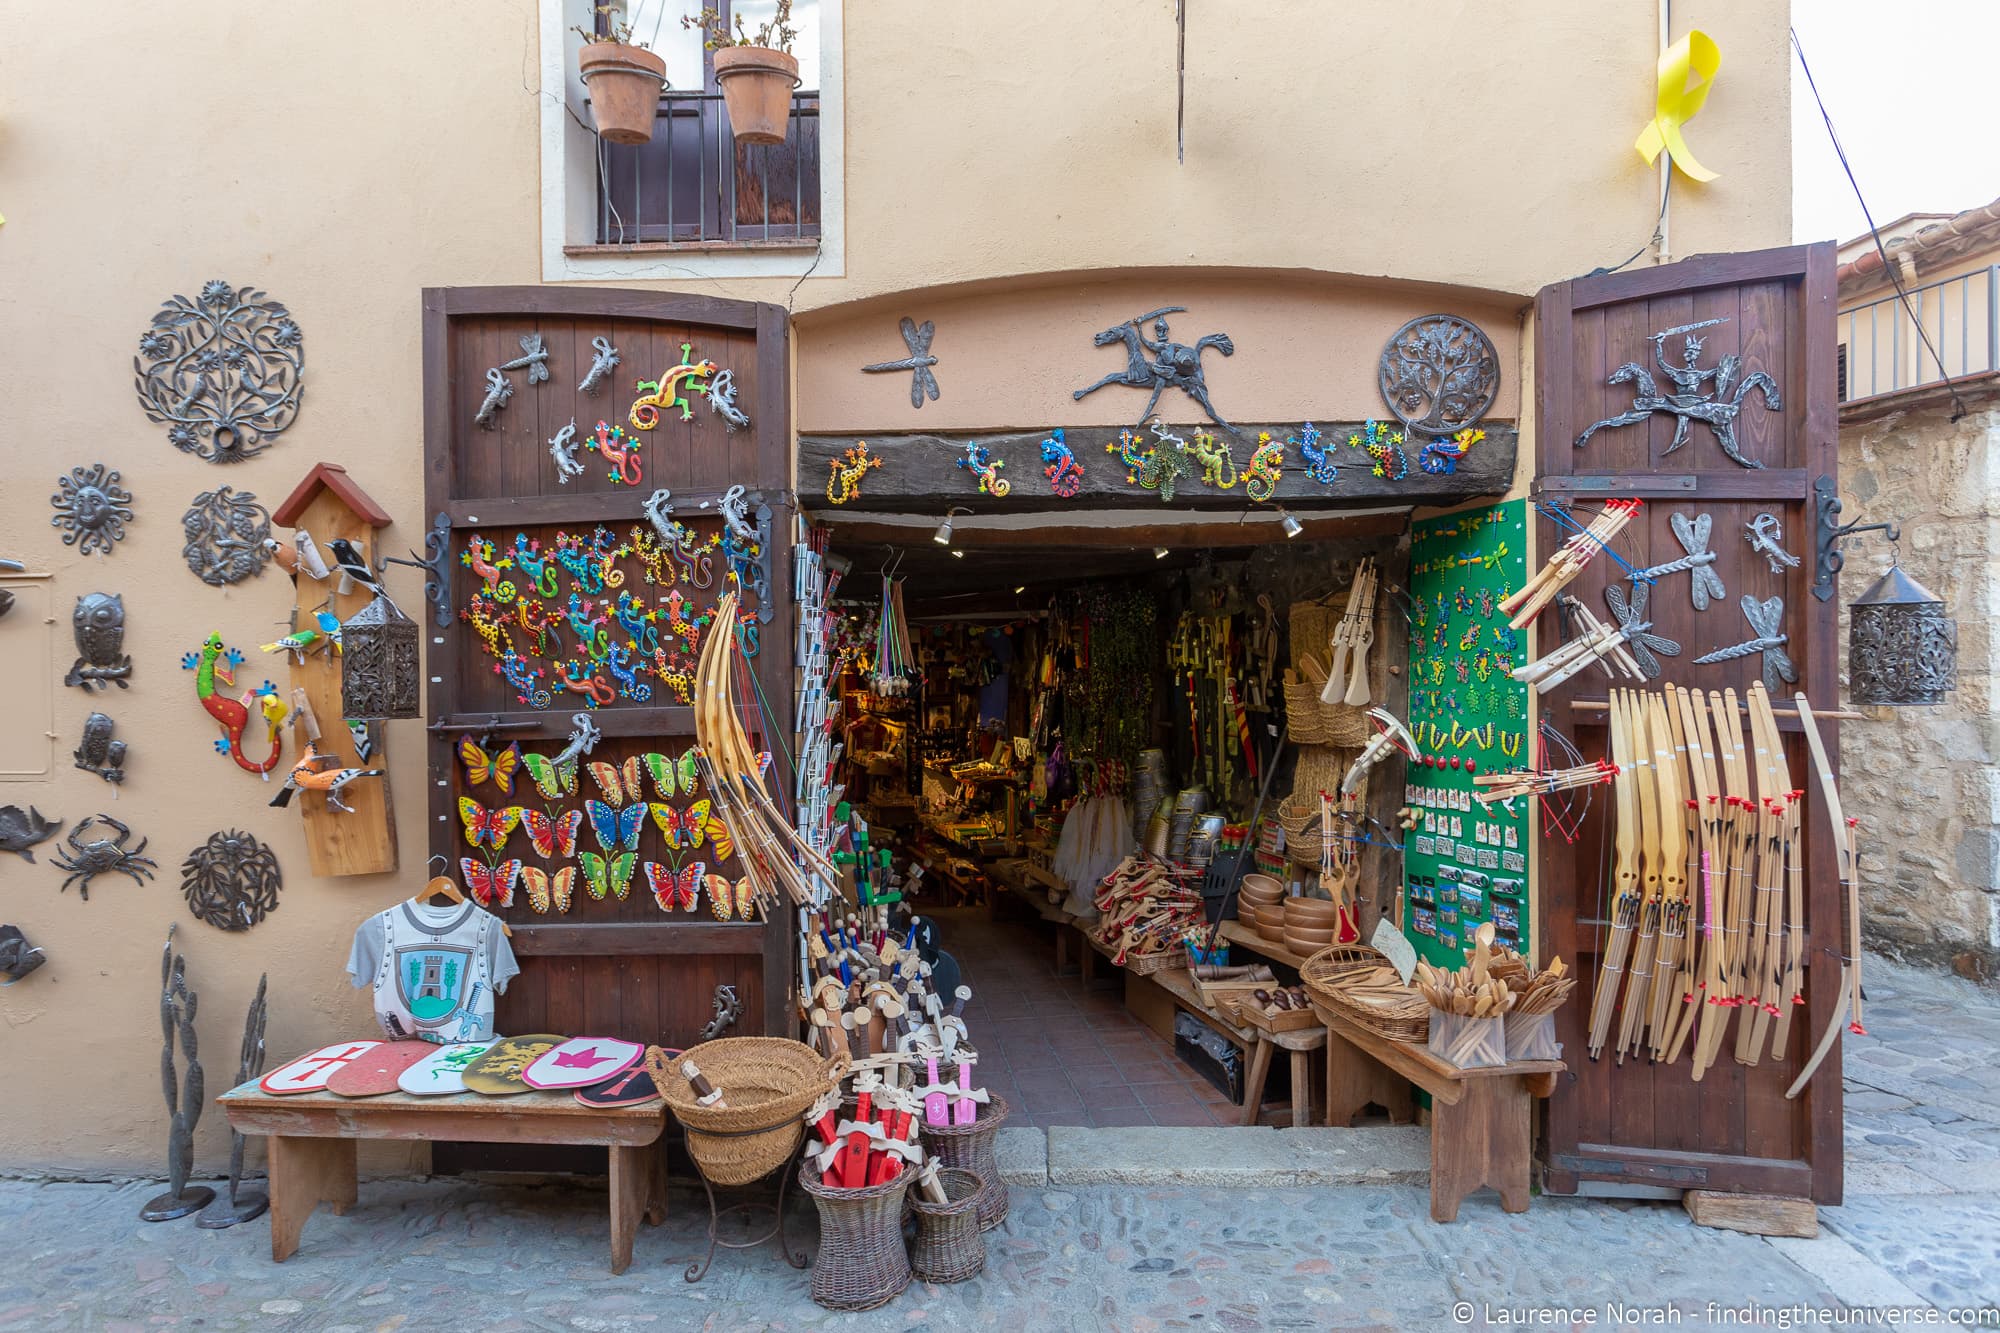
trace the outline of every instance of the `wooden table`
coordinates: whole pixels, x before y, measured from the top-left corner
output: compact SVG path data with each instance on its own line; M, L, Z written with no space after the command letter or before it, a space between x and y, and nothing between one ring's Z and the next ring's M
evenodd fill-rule
M1482 1069L1459 1069L1431 1054L1424 1046L1384 1039L1353 1024L1337 1011L1314 1005L1326 1025L1328 1124L1347 1127L1369 1102L1383 1106L1395 1121L1411 1119L1409 1084L1423 1088L1432 1098L1431 1153L1431 1215L1436 1222L1452 1222L1464 1197L1485 1184L1498 1190L1504 1212L1525 1212L1531 1203L1532 1099L1549 1097L1566 1065L1563 1061L1523 1061Z
M1312 1079L1310 1065L1312 1053L1327 1046L1327 1029L1317 1025L1274 1031L1253 1020L1244 1028L1256 1038L1245 1086L1245 1098L1240 1123L1246 1126L1257 1124L1261 1113L1264 1089L1275 1050L1284 1049L1291 1054L1291 1111L1293 1127L1305 1127L1314 1124L1311 1108Z
M234 1130L267 1136L272 1258L281 1263L296 1251L304 1224L320 1202L344 1216L357 1200L356 1140L371 1139L608 1146L612 1272L619 1275L629 1266L638 1221L659 1225L666 1218L666 1174L662 1136L666 1122L664 1102L619 1108L591 1108L578 1103L571 1092L531 1092L509 1097L490 1097L472 1093L422 1098L400 1093L353 1100L323 1092L274 1097L247 1082L217 1098Z

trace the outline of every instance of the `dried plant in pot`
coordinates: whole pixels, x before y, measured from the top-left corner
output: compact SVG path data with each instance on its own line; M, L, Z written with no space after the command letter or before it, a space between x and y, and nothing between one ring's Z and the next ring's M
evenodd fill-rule
M652 138L660 94L666 86L665 62L658 54L632 42L630 27L617 19L610 6L600 6L594 11L607 17L606 31L601 33L580 26L572 29L586 40L579 56L579 72L589 91L592 116L598 135L608 142L630 145L646 144Z
M734 137L740 143L778 144L785 141L793 91L800 85L798 60L789 52L797 34L791 23L792 0L777 0L773 18L750 33L739 14L733 34L713 8L682 20L683 26L706 32L705 46L714 53L715 78L724 98Z

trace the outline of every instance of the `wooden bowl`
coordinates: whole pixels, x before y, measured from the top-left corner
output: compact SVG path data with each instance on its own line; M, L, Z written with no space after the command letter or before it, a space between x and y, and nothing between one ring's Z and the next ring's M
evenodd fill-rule
M1240 922L1254 930L1258 926L1260 910L1255 904L1248 902L1239 902L1236 907L1236 917Z
M1261 909L1277 911L1282 909L1283 898L1268 898L1250 895L1239 895L1238 902L1249 904Z
M1241 881L1239 892L1249 896L1274 899L1282 897L1285 892L1285 885L1275 877L1259 873L1253 873L1244 875Z
M1331 900L1299 898L1286 899L1283 909L1286 924L1311 928L1323 928L1338 924L1339 908Z
M1284 932L1282 923L1269 921L1260 916L1255 928L1256 932L1260 939L1273 943L1282 943Z
M1287 947L1304 956L1309 956L1332 944L1338 928L1315 930L1286 927L1281 932L1283 941Z

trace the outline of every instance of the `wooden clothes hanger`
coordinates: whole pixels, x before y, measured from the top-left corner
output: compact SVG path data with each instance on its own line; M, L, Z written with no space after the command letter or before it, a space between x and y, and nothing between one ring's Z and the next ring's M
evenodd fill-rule
M417 905L424 905L441 894L450 902L463 904L468 900L455 881L444 875L436 875L429 879L423 889L409 901ZM512 928L502 919L500 923L504 936L512 938ZM441 856L431 856L431 863L447 859Z

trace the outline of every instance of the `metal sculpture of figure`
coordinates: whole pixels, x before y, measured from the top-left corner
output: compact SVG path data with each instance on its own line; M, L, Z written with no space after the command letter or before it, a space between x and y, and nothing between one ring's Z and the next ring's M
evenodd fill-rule
M1196 429L1187 445L1187 453L1200 468L1202 481L1225 491L1234 487L1239 478L1229 444L1206 430Z
M56 852L51 859L58 868L70 872L58 891L65 891L73 883L79 883L80 897L87 902L89 885L96 875L109 872L126 874L139 883L151 879L156 863L142 855L149 840L143 837L137 847L126 847L133 830L122 822L102 813L86 817L74 826L66 837L67 847ZM114 836L86 839L84 833L99 823L114 831Z
M113 739L115 721L103 712L92 712L85 721L81 740L73 753L74 767L96 774L109 783L121 785L125 777L124 762L127 750L125 741Z
M1138 418L1142 423L1151 418L1163 392L1170 387L1179 388L1202 408L1210 420L1233 435L1240 433L1216 412L1208 393L1200 354L1209 347L1217 348L1225 357L1234 355L1234 342L1224 333L1204 335L1191 346L1171 341L1166 315L1183 312L1186 307L1162 307L1095 334L1093 343L1100 347L1123 343L1128 359L1127 366L1072 394L1075 401L1112 384L1151 389L1150 398ZM1146 336L1142 327L1147 320L1154 320L1152 339Z
M164 1093L170 1117L168 1148L168 1191L150 1200L141 1210L140 1219L151 1222L170 1221L200 1210L215 1199L210 1187L188 1185L193 1160L193 1136L205 1104L205 1078L199 1060L195 1022L198 1010L198 995L187 983L185 957L176 954L173 942L178 923L169 923L163 957L159 1014L163 1037L161 1068ZM177 1071L175 1055L177 1041L185 1071Z
M1043 471L1054 494L1063 498L1073 498L1081 489L1084 479L1084 473L1072 450L1066 445L1063 428L1056 428L1040 442L1040 452L1044 465Z
M22 980L46 962L46 955L41 948L31 945L18 927L8 924L0 926L0 975L7 977L0 985L12 986Z
M993 460L988 447L969 441L963 444L964 457L955 461L955 466L973 472L978 479L978 491L1000 498L1006 497L1011 491L1011 483L998 474L1005 460Z
M62 529L62 543L77 546L82 554L108 553L125 534L124 524L133 520L132 493L121 485L121 473L100 463L88 467L78 466L59 479L59 492L50 498L55 512L51 517L51 525Z
M1764 556L1771 573L1782 575L1787 569L1799 567L1801 558L1785 551L1781 546L1782 536L1781 522L1775 513L1766 511L1756 514L1753 521L1745 525L1746 538L1753 551Z
M266 545L271 533L271 516L250 492L236 492L232 487L223 486L196 496L183 517L184 544L182 554L191 572L211 586L232 585L262 573L272 555Z
M498 368L490 368L486 374L487 392L474 418L475 425L488 430L493 428L496 413L503 408L514 393L513 385Z
M736 402L737 390L732 369L723 369L717 373L705 392L713 412L723 417L726 430L732 432L751 423L749 416L738 407Z
M1628 596L1614 583L1604 589L1606 601L1617 620L1624 641L1629 646L1630 654L1648 679L1659 679L1664 670L1655 653L1678 657L1683 649L1679 642L1652 633L1648 610L1652 585L1637 582Z
M1719 574L1713 567L1717 557L1708 547L1712 528L1712 515L1704 511L1690 519L1687 515L1676 512L1669 515L1669 525L1677 541L1686 553L1682 558L1644 569L1630 571L1628 578L1635 583L1648 583L1668 574L1689 572L1691 576L1691 597L1695 611L1705 611L1712 600L1721 600L1727 594Z
M139 341L139 356L134 358L135 386L147 419L167 426L170 444L209 462L230 463L258 455L296 418L302 395L302 332L284 305L249 287L239 289L220 279L204 283L196 301L177 294L162 306Z
M1784 606L1782 598L1776 596L1761 602L1747 594L1740 599L1740 606L1756 637L1739 644L1719 649L1695 659L1696 664L1710 664L1744 657L1754 653L1763 653L1762 671L1765 687L1775 693L1782 683L1795 683L1798 678L1796 667L1784 649L1789 637L1781 629Z
M245 1136L232 1128L228 1189L197 1216L197 1226L207 1229L220 1229L254 1219L269 1207L268 1193L264 1188L242 1186ZM268 974L263 974L246 1016L235 1086L241 1086L259 1077L263 1071L265 1060L266 1001Z
M1363 450L1372 459L1372 475L1391 481L1399 481L1407 477L1409 465L1407 456L1401 447L1406 437L1402 433L1389 429L1383 424L1372 420L1364 424L1363 432L1349 435L1348 446Z
M549 440L549 453L556 466L559 484L567 485L572 477L581 476L586 469L575 457L580 444L576 437L576 423L573 419Z
M692 409L686 393L707 394L709 386L706 379L718 370L716 363L708 360L696 361L692 359L691 343L684 343L682 362L668 369L658 380L639 380L635 385L641 396L634 401L629 414L630 423L636 430L649 431L658 425L661 407L671 406L680 408L680 421L692 420Z
M355 781L384 775L385 770L354 767L329 767L338 763L337 756L321 753L309 742L303 755L294 766L282 787L269 804L279 808L288 806L294 792L303 790L324 793L327 811L332 812L352 813L352 808L341 800L340 793Z
M1676 417L1676 430L1664 453L1671 453L1687 442L1692 421L1707 423L1726 457L1746 468L1763 468L1766 464L1743 457L1738 448L1734 429L1746 395L1754 387L1761 392L1767 411L1783 410L1779 386L1766 372L1754 371L1738 381L1742 360L1735 354L1724 356L1716 366L1702 368L1698 364L1705 342L1692 331L1729 322L1725 317L1675 327L1650 335L1656 365L1675 390L1662 395L1651 372L1637 362L1625 362L1608 377L1607 384L1631 383L1636 385L1632 410L1594 423L1575 439L1575 447L1581 448L1597 430L1643 423L1659 412ZM1670 363L1663 350L1666 338L1685 333L1680 364Z
M1454 475L1460 460L1469 452L1470 448L1485 438L1485 431L1467 427L1458 431L1450 440L1438 439L1424 446L1420 454L1419 464L1424 472L1435 475Z
M932 368L938 364L938 358L929 351L935 331L934 322L927 320L920 326L906 316L899 321L899 330L909 352L908 357L862 366L863 373L887 373L907 370L912 373L910 396L913 408L921 409L926 397L935 402L940 396L939 386Z
M72 626L78 657L64 678L65 685L101 691L114 682L122 689L128 689L133 660L123 653L124 615L121 595L93 593L79 598L73 612Z
M0 852L13 852L32 864L35 860L31 847L50 837L61 827L62 819L50 820L44 816L33 806L26 808L11 804L0 807Z
M578 386L579 393L593 394L597 392L610 372L621 363L620 353L607 337L597 336L592 339L592 346L595 354L590 368Z

